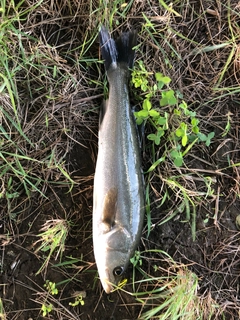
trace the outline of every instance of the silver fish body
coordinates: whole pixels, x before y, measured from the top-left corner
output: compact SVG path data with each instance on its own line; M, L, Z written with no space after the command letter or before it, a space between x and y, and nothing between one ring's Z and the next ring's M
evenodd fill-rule
M118 283L126 269L131 258L140 240L144 216L144 188L142 175L139 143L134 119L130 105L128 88L129 76L129 66L133 60L133 56L127 61L126 52L131 50L135 42L136 35L132 33L124 33L118 41L115 48L114 39L111 39L106 29L101 29L100 38L102 42L102 52L105 59L105 63L109 85L109 98L105 103L102 112L99 130L98 153L94 182L93 227L93 237L94 253L100 279L106 293L110 293ZM120 50L125 50L120 60L118 59L121 55ZM107 54L104 50L104 43L107 47ZM110 56L111 62L106 54Z

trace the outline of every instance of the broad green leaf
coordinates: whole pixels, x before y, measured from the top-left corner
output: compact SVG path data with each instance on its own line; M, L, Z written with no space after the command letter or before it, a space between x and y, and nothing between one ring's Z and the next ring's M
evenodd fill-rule
M198 137L200 140L200 141L204 141L203 142L207 140L207 136L205 134L201 133L200 134L199 132Z
M165 76L161 73L157 73L156 72L155 77L158 82L163 82L164 84L168 84L172 81L171 80L169 77Z
M159 145L160 143L160 137L161 136L157 135L154 141L156 145Z
M148 111L146 110L141 110L137 112L137 117L147 118L148 116Z
M175 105L177 102L177 100L175 96L174 97L174 92L173 90L170 90L162 92L162 97L160 101L160 106L173 105Z
M165 125L167 121L168 120L164 117L159 117L157 121L157 124L161 125Z
M191 121L192 126L194 126L194 127L198 125L199 124L199 120L195 118L192 118Z
M155 77L157 81L162 81L163 75L162 73L158 72L156 74L155 72Z
M211 144L211 140L215 135L215 133L213 132L209 133L208 135L205 143L207 147Z
M192 132L196 134L200 133L199 132L199 127L198 126L194 126L193 128L192 126Z
M151 117L156 118L160 116L159 113L160 112L155 111L157 110L152 109L150 111L149 109L149 114Z
M183 162L183 158L179 156L180 157L175 158L174 160L174 164L178 167L180 167L181 166Z
M184 135L184 131L180 128L178 128L175 132L175 133L177 137L182 137Z
M181 166L183 162L183 158L181 152L179 152L176 150L172 150L170 153L171 156L174 162L174 163L177 167Z
M143 103L143 108L144 110L148 110L149 111L150 110L152 106L150 100L149 99L145 99Z
M179 152L175 150L174 150L170 152L171 157L174 158L178 157L179 156Z
M146 137L150 140L155 141L156 137L156 134L150 134Z
M143 123L144 119L140 117L136 119L136 121L137 125L141 125Z
M183 109L184 110L188 109L187 108L187 105L185 101L181 101L183 102L179 104L179 107Z
M163 136L165 132L162 128L158 128L157 136L160 137L162 137Z

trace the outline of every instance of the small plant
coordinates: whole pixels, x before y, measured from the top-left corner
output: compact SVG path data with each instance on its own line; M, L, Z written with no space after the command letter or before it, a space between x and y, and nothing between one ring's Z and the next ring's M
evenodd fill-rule
M135 268L136 266L137 265L142 266L142 262L141 253L139 251L135 251L135 255L130 259L130 261Z
M35 245L40 242L41 244L35 251L35 253L40 252L38 251L48 252L46 259L41 267L38 271L37 274L41 272L47 265L50 259L55 252L56 252L55 257L55 261L58 257L60 253L60 257L61 256L65 249L65 242L68 232L68 223L64 220L56 219L54 220L50 220L46 221L46 222L41 230L42 231L44 231L38 235L41 238L37 241L36 241L34 245Z
M42 313L43 317L47 316L53 309L53 305L51 304L47 305L43 304L41 308Z
M50 294L54 295L58 294L58 288L57 290L56 285L55 283L48 280L46 280L46 284L45 282L44 286Z
M82 307L85 304L84 299L86 297L86 293L85 291L81 291L80 293L79 291L75 297L75 301L73 302L69 302L69 305L73 307L78 306L80 304Z
M159 145L164 137L165 143L165 152L163 153L162 160L164 160L168 157L170 157L178 168L182 165L184 156L185 156L196 142L205 142L206 146L209 146L214 135L214 131L206 135L200 132L199 125L199 121L196 116L196 112L189 110L187 103L183 99L179 104L179 98L181 98L181 94L172 90L169 86L171 79L161 73L156 73L155 76L156 83L152 86L149 85L148 78L149 74L146 70L141 60L138 64L138 69L135 69L132 74L132 83L136 88L140 87L145 94L142 106L142 110L135 112L136 121L138 125L148 122L152 125L154 132L149 134L147 137L149 140L153 141L155 145ZM160 93L159 107L153 109L151 99L157 96L157 93ZM166 90L162 88L167 87Z
M43 317L47 316L51 311L52 313L53 308L54 308L52 304L47 302L49 301L48 300L49 296L56 295L58 294L58 290L55 283L48 280L45 281L44 287L46 288L47 292L47 293L46 297L44 297L44 302L42 304L41 309Z

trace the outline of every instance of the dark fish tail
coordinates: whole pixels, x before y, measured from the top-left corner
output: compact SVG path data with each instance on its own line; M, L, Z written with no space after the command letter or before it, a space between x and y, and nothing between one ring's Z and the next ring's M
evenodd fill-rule
M99 34L101 50L102 56L104 60L106 72L112 66L116 69L117 64L121 63L126 65L126 67L132 68L134 61L134 56L135 52L133 48L137 45L137 32L133 31L122 33L116 41L112 39L106 27L102 26Z

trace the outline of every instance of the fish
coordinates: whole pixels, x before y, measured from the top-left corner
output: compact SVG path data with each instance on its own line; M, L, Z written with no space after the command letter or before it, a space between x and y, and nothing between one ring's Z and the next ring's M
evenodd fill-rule
M130 105L129 92L129 85L130 71L134 63L134 48L137 43L137 31L124 32L115 40L111 37L107 28L102 25L99 35L101 52L109 85L109 97L103 104L99 117L98 150L94 180L93 203L93 244L94 254L99 276L104 290L108 294L114 290L121 280L140 241L143 225L145 211L144 194L144 182L141 164L141 154L136 122Z

